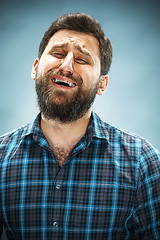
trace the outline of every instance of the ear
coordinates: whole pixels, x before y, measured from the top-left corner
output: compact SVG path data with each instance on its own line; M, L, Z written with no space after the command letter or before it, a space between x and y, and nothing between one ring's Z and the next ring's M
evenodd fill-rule
M40 59L36 58L33 65L31 75L32 79L35 80L37 68L39 61L39 60Z
M97 92L98 95L102 95L105 91L107 87L108 83L108 79L109 79L108 75L103 75L102 77L101 75L99 88Z

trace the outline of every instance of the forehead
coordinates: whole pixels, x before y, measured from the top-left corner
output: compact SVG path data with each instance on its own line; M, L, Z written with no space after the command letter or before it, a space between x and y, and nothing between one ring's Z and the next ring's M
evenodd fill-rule
M99 43L97 39L93 36L89 34L81 32L70 30L58 30L50 39L48 45L47 45L45 50L50 49L55 45L60 44L67 43L69 47L70 46L74 46L73 47L78 45L82 48L86 49L87 50L92 54L94 54L100 56Z

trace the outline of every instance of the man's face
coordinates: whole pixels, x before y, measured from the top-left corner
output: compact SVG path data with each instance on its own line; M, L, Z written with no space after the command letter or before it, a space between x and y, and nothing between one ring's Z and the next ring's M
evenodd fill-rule
M91 107L99 87L100 71L100 57L99 44L97 39L91 35L69 30L60 30L53 35L45 49L40 59L41 60L36 60L34 68L36 69L36 90L38 98L38 103L41 111L47 119L58 119L62 122L67 123L75 121L83 116Z

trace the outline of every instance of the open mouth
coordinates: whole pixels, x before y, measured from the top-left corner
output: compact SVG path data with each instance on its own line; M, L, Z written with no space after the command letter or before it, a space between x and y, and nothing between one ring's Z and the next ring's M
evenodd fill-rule
M76 84L74 83L69 82L64 80L53 78L52 81L56 84L60 86L69 87L71 88L76 86Z

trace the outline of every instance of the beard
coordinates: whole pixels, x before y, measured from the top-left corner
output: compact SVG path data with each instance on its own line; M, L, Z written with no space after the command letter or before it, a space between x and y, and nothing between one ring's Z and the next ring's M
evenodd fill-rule
M38 75L38 68L37 71L35 82L35 87L37 95L37 100L40 111L41 111L46 119L53 120L58 119L62 123L70 123L76 121L84 116L90 108L94 101L98 90L99 85L99 81L86 90L83 89L83 82L82 78L76 76L76 77L70 74L65 74L58 70L52 69L45 74L43 78L39 73ZM77 85L77 91L72 91L72 95L69 91L63 91L54 87L51 82L52 77L59 75L71 78Z

